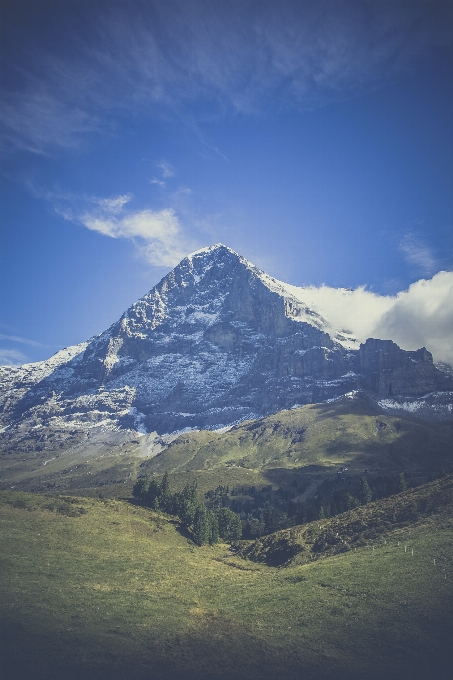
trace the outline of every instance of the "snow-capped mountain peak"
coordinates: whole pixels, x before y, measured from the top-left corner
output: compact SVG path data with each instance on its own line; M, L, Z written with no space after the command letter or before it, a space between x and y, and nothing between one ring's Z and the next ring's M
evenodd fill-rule
M16 448L33 433L39 433L38 446L46 447L56 438L65 442L71 433L85 433L95 428L168 433L187 428L220 428L244 419L257 417L299 404L325 401L359 388L370 390L379 398L393 398L398 394L418 398L430 392L452 389L451 380L433 366L430 352L405 352L390 341L369 340L358 349L347 332L339 334L307 299L308 290L291 286L273 278L224 245L217 244L199 250L186 257L149 292L136 302L105 332L80 345L62 351L47 361L14 369L2 369L1 415L4 439Z

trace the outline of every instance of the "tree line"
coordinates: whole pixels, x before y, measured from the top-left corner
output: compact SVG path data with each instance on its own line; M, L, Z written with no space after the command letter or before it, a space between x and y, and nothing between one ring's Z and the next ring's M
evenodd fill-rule
M253 539L285 528L334 516L370 502L391 496L406 489L407 481L404 473L394 476L381 476L372 478L337 476L320 484L314 497L301 501L296 498L304 491L308 484L299 485L295 479L290 487L275 489L270 485L261 487L251 486L232 487L220 486L207 492L202 499L198 493L196 484L186 485L183 490L175 493L170 492L168 476L166 472L161 481L147 477L139 478L133 488L134 498L144 506L178 516L182 524L191 532L193 539L198 545L213 544L220 540Z
M145 477L138 479L133 488L133 496L141 505L157 510L161 510L169 514L178 516L182 524L191 532L194 542L199 545L208 544L213 545L221 539L228 541L242 538L242 525L240 516L227 507L208 508L198 494L196 484L186 485L181 492L170 493L168 474L166 472L160 482L153 478Z
M291 487L275 489L270 485L262 487L250 486L234 487L230 490L228 486L220 486L206 493L208 507L227 507L237 513L242 520L243 538L254 538L296 525L331 517L372 501L388 497L406 489L407 483L404 473L395 476L382 476L369 479L365 476L359 479L337 475L334 479L325 481L320 484L314 497L301 501L297 500L297 496L304 491L308 484L300 486L294 479Z

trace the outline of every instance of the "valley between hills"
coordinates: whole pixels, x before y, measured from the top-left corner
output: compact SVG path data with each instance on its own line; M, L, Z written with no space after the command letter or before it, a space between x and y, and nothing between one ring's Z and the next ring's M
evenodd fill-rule
M2 547L2 662L9 678L138 678L174 679L179 678L317 678L448 678L451 665L453 574L453 479L451 475L322 522L317 521L243 545L220 543L198 547L176 518L117 499L54 496L4 490L0 495ZM275 555L284 553L287 560L274 567ZM297 544L299 551L287 550Z

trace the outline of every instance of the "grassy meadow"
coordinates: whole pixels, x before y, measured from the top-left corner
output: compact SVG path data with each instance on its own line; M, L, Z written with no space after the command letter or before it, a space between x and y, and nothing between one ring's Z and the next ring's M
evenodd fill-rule
M338 554L324 553L302 564L296 560L279 567L239 557L225 544L196 547L175 519L119 500L30 494L13 491L0 492L2 665L8 678L37 680L127 678L132 680L217 679L264 679L276 678L326 680L370 678L450 678L453 630L453 522L450 505L419 516L416 520L385 525L383 531L373 534ZM360 508L330 520L350 526ZM319 534L319 521L310 528Z

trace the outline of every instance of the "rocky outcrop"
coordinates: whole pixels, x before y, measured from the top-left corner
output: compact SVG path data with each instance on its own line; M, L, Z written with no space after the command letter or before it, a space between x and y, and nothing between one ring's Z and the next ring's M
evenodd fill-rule
M406 353L391 341L370 339L357 350L349 350L328 333L330 326L314 309L294 297L283 284L273 279L225 246L220 245L198 251L185 259L143 298L131 306L111 328L84 344L64 350L47 361L18 368L3 368L3 389L0 398L2 437L6 447L21 448L22 442L39 437L40 446L51 446L58 432L58 443L92 429L128 429L140 432L168 433L185 428L219 428L241 420L258 417L300 404L325 401L357 389L366 389L377 397L419 397L428 392L453 390L453 380L433 365L430 353L424 349Z
M399 395L414 397L419 397L432 392L453 389L451 378L434 366L432 354L424 348L414 351L404 351L390 340L368 339L365 343L360 345L358 353L358 368L360 375L360 386L374 393L380 397L392 397Z

